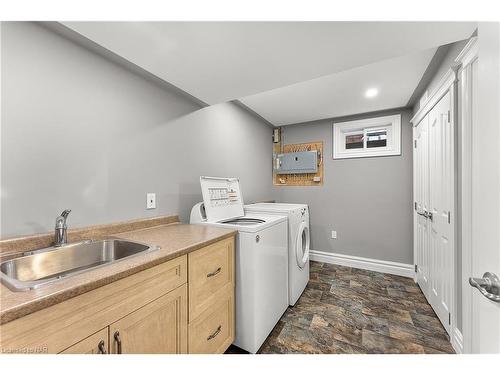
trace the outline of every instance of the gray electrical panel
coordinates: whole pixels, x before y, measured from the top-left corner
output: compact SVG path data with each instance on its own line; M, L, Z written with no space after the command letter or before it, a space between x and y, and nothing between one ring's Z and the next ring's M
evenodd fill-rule
M274 168L274 172L278 174L296 174L313 173L317 173L318 169L318 151L304 151L302 152L296 152L277 154L275 158Z

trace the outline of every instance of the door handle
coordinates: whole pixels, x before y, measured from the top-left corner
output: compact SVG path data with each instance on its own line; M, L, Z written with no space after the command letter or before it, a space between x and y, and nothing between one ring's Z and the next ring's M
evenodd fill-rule
M422 212L418 211L416 213L421 216L425 217L425 218L429 217L427 215L427 211Z
M477 278L469 277L469 284L474 287L478 289L485 297L495 302L500 302L500 281L497 275L493 273L487 272L483 274L483 278Z
M98 345L98 349L100 354L107 354L105 347L105 343L104 340L101 340Z
M427 219L431 219L429 220L433 221L433 213L429 211L424 210L423 212L417 211L416 213L421 216L425 217Z
M116 331L114 334L114 338L117 345L117 354L122 354L122 342L121 340L119 331Z

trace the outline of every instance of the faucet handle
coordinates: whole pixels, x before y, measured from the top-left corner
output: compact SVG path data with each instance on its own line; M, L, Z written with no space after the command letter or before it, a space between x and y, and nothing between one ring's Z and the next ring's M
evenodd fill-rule
M61 213L60 217L61 216L65 219L67 219L68 216L71 211L71 209L66 209Z
M66 220L68 216L71 211L70 209L65 209L56 219L56 228L65 228L66 226Z

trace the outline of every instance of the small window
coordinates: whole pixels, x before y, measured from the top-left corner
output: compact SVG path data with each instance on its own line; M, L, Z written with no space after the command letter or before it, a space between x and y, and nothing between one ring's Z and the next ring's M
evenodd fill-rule
M387 147L387 129L372 129L370 130L366 130L367 146L367 148L386 147Z
M345 144L345 148L348 149L356 149L363 148L364 146L364 136L363 132L353 132L355 133L350 133L345 135L345 140L346 140Z
M395 115L338 123L333 123L333 158L335 159L400 155L401 151L400 136L401 138L401 115Z

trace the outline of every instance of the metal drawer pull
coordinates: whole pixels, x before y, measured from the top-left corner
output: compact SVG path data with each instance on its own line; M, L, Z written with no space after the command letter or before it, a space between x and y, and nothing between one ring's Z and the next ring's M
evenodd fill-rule
M220 268L216 268L218 269L212 272L207 274L207 278L215 276L221 272L221 267L218 267Z
M220 324L217 329L212 334L207 337L207 341L209 341L215 338L221 331L222 326Z
M500 302L500 281L498 277L494 274L487 271L483 276L483 278L474 278L470 277L469 280L470 285L476 288L487 298L495 302Z
M107 354L105 347L105 343L104 340L101 340L98 344L98 349L100 354Z
M114 333L114 337L116 344L117 342L117 354L122 354L122 344L120 336L119 331L117 331Z

